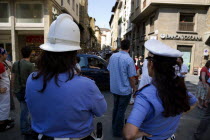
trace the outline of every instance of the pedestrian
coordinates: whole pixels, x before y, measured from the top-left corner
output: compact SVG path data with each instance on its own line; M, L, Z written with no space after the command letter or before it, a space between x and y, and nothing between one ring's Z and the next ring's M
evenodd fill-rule
M133 60L129 55L128 51L129 53L130 44L129 40L125 40L121 41L121 51L112 55L109 62L108 69L110 72L110 89L112 94L113 92L114 100L114 105L112 117L112 124L113 136L116 137L121 137L122 135L122 131L124 124L124 120L125 112L130 100L131 96L132 93L136 91L135 79L136 73L135 65Z
M20 104L20 126L21 134L24 135L28 135L31 133L31 129L30 116L27 105L25 101L25 94L26 82L28 77L34 70L35 69L33 64L30 62L30 58L32 53L32 51L31 47L27 46L26 46L21 49L21 53L23 58L21 60L17 61L13 64L12 71L12 87L14 94L17 98Z
M177 75L180 77L182 77L184 79L185 78L187 73L188 73L188 69L187 65L184 64L183 62L184 62L182 57L178 57L177 60L179 68L179 71Z
M77 56L76 63L76 70L81 71L81 68L79 64L80 62L80 58L81 57Z
M187 91L184 81L179 78L175 73L175 69L174 67L177 63L177 57L183 56L181 52L170 47L164 44L157 40L151 40L146 41L145 46L149 52L147 59L148 61L148 68L149 74L152 78L152 83L146 86L137 92L135 101L134 106L130 115L124 128L124 135L126 140L135 140L143 136L143 140L171 140L175 138L174 134L176 131L182 113L190 110L190 105L196 104L197 98Z
M7 59L3 62L8 75L10 82L11 83L11 77L12 63L13 62L9 61ZM11 84L10 85L10 108L11 112L13 110L15 110L15 105L13 96L11 88ZM7 57L8 59L8 56Z
M7 56L6 60L12 62L12 58L11 51L9 51L7 52ZM11 46L8 46L8 48L11 48Z
M208 92L209 87L210 83L209 84L208 80L210 76L209 70L210 66L210 60L208 60L203 68L201 69L200 73L199 80L196 93L196 97L197 97L199 102L198 103L198 108L202 109L203 108L205 99Z
M7 130L14 127L14 123L13 120L9 120L10 106L10 82L8 74L3 63L6 60L7 56L6 50L2 48L0 48L0 132Z
M138 66L136 64L136 60L134 59L133 58L134 62L137 76L136 74L135 79L135 85L137 86L139 81L139 77L140 75ZM129 104L129 105L133 105L134 103L134 101L135 97L133 96L135 96L134 93L131 95L131 98Z
M135 84L138 85L139 79L138 81L140 74L139 68L136 64L136 60L134 58L133 60L134 62L137 75L135 77L135 81L136 79Z
M137 66L139 67L140 71L140 76L142 74L142 70L143 64L144 61L143 56L139 56L139 58L137 62Z
M94 130L93 120L95 116L100 116L104 114L107 108L106 101L93 80L87 78L75 73L77 50L80 50L80 31L78 26L70 15L66 14L60 14L57 18L51 25L49 30L47 42L39 47L43 50L37 61L37 67L38 71L31 74L27 80L26 91L26 101L31 114L32 128L35 133L26 139L33 137L33 140L38 140L38 137L43 140L56 139L72 139L79 140L81 139L88 140L93 137L91 135Z
M210 88L209 88L207 96L205 100L205 105L207 108L207 109L199 124L195 133L194 132L194 136L195 140L202 140L202 137L206 132L210 123Z
M135 56L134 60L136 61L134 61L136 66L138 66L138 62L139 60L137 56Z
M152 79L149 75L148 70L148 66L147 68L148 62L146 58L143 63L142 72L141 79L140 77L138 89L139 90L145 86L151 83Z

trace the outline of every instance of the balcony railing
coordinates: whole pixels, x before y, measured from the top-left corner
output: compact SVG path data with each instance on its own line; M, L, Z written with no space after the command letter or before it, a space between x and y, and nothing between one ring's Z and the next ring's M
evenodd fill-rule
M180 22L179 25L179 30L182 31L194 31L194 25L196 25L192 22Z

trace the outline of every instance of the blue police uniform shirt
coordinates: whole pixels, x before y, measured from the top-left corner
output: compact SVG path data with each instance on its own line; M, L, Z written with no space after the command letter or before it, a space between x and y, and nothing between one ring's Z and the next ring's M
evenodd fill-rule
M132 93L132 89L130 84L129 77L131 77L136 76L136 72L135 65L133 60L129 55L128 53L124 51L121 51L112 55L109 61L108 69L110 72L110 91L115 94L120 95L128 95Z
M59 138L79 138L87 136L94 130L93 121L93 116L100 116L104 114L107 109L107 105L103 95L101 93L98 88L95 84L95 82L85 77L75 75L73 79L66 82L68 75L65 73L58 75L59 82L58 80L59 87L55 84L54 77L47 83L47 87L43 93L37 92L42 89L43 83L43 76L36 80L32 80L32 74L28 77L26 88L26 96L25 96L29 111L31 115L32 129L36 132L47 136Z
M138 92L136 97L134 106L130 115L127 121L127 123L133 124L134 125L140 129L140 130L152 135L154 137L149 137L149 139L154 140L163 140L169 138L173 134L174 134L178 126L178 124L180 120L181 114L174 117L167 117L167 118L162 115L162 113L164 110L161 100L157 94L157 90L155 86L153 85L148 85L150 86L144 88L142 91ZM197 102L197 98L195 96L188 92L189 98L190 96L189 102L191 106Z

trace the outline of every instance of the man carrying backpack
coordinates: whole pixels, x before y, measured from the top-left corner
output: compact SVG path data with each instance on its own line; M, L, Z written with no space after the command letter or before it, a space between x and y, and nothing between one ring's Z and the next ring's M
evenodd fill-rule
M14 88L14 93L20 103L20 107L21 111L20 116L20 125L21 133L24 135L30 134L31 129L30 122L30 118L29 113L25 100L25 92L26 82L28 77L34 70L34 65L30 62L30 58L32 51L30 47L26 46L21 49L22 57L24 57L20 60L14 63L14 64L12 68L12 84Z

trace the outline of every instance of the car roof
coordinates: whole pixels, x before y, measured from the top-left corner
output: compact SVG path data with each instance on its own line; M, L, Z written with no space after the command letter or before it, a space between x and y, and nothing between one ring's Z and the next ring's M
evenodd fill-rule
M98 58L102 60L106 63L107 63L107 61L100 57L96 55L86 54L77 54L77 56L82 57L91 57Z
M97 55L85 54L77 54L77 56L81 56L90 57L99 57Z

